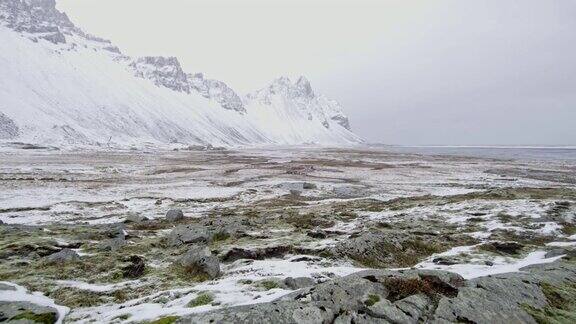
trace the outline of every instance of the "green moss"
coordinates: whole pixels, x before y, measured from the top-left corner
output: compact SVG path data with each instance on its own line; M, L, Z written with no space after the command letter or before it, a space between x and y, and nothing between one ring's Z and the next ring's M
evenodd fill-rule
M178 316L166 316L153 321L149 322L149 324L172 324L176 322L179 318Z
M10 321L23 320L27 320L38 323L52 324L56 322L58 316L54 313L49 312L47 313L39 313L41 314L34 313L30 311L26 311L26 312L21 313L11 318Z
M362 265L367 267L374 268L401 267L409 267L415 265L424 258L433 254L445 251L448 247L432 242L425 242L419 239L413 239L402 242L400 247L394 244L387 242L381 242L368 252L361 254L350 255L350 257Z
M187 306L190 307L196 307L204 305L208 305L214 301L214 297L211 294L207 293L203 293L199 295L194 299L189 302Z
M238 283L243 284L252 284L253 282L253 280L247 279L242 279L238 280Z
M576 234L576 224L564 223L561 225L563 226L561 229L562 233L569 236Z
M368 299L364 301L364 304L367 306L372 306L381 300L379 296L374 294L370 294L368 297Z
M541 309L536 308L529 305L522 305L525 310L539 323L565 324L572 323L576 323L576 284L557 286L551 285L543 282L540 287L548 302L548 306Z
M113 319L123 320L126 320L130 318L131 316L131 314L123 314L121 315L117 316Z
M201 282L206 281L210 279L210 277L200 269L198 269L191 267L184 267L175 264L170 267L169 270L178 279L185 282Z
M224 231L219 231L213 235L213 241L215 242L224 241L230 238L230 234Z
M271 280L264 280L259 283L260 287L261 286L267 290L270 290L275 288L279 288L279 286L278 282Z
M105 302L101 295L95 292L77 289L69 287L60 288L50 293L50 298L53 298L58 304L66 306L71 308L84 307L90 307L99 305Z

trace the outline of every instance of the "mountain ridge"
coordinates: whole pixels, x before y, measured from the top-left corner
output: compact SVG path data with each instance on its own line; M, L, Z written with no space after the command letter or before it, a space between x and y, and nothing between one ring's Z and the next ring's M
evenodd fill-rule
M64 145L133 145L144 143L212 144L217 145L296 144L351 144L361 142L360 138L351 132L348 119L338 103L314 92L308 80L302 76L294 84L286 77L277 78L269 86L244 96L239 95L222 81L205 78L202 73L189 73L183 70L177 57L148 56L132 58L124 54L110 41L86 33L72 23L66 14L57 10L55 0L1 0L0 6L0 65L6 70L0 77L1 92L0 103L0 139Z

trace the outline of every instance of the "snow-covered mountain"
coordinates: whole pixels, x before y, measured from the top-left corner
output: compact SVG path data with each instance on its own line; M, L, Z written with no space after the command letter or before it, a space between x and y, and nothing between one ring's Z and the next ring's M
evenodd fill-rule
M132 58L125 55L109 41L87 34L73 24L65 14L57 10L55 0L0 0L0 140L57 145L129 145L170 143L228 145L321 143L326 144L356 143L361 139L351 132L349 122L338 103L314 92L308 81L303 76L294 83L284 77L275 80L267 87L242 97L223 82L205 78L202 73L186 73L176 57L150 57Z

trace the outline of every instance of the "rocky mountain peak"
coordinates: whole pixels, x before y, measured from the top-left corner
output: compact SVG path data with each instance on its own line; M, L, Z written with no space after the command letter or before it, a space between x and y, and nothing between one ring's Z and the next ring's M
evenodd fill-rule
M245 109L241 99L231 88L221 81L210 79L206 79L202 73L188 74L184 72L177 58L173 57L166 57L157 56L153 57L142 57L134 60L130 65L137 77L148 79L154 82L155 85L165 87L175 91L189 93L195 92L206 98L216 101L222 108L236 111L244 113Z
M350 131L350 126L348 117L344 115L341 105L337 102L322 95L316 95L308 79L301 75L296 82L292 82L288 77L282 76L272 81L269 86L248 95L246 97L247 102L253 101L257 101L265 105L273 105L276 97L280 99L289 106L305 115L308 120L318 120L328 130L333 122Z
M206 79L202 73L198 73L194 74L188 74L188 79L191 89L195 90L204 97L214 100L220 104L223 108L237 111L243 113L246 111L241 98L237 95L235 91L229 87L224 82L211 79Z
M309 81L304 76L300 76L294 84L287 76L282 76L272 81L268 88L263 92L268 95L281 94L288 97L296 98L298 97L311 99L315 96Z
M67 43L66 36L77 35L92 42L104 43L104 49L114 52L120 53L118 48L111 45L110 41L84 33L72 23L67 15L57 9L55 0L0 0L0 23L26 36L35 42L39 39L43 39L55 44L62 44Z
M314 97L314 93L308 79L303 76L300 76L300 77L296 83L296 87L299 92L310 98Z
M135 59L129 66L134 69L136 76L147 79L152 80L157 86L161 86L180 92L190 93L190 86L188 82L187 76L182 69L178 59L174 57L149 56Z
M66 14L61 12L56 9L56 4L54 0L4 0L0 2L0 21L4 22L6 26L19 32L23 32L37 35L38 38L45 39L53 43L66 43L64 33L70 33L76 29Z

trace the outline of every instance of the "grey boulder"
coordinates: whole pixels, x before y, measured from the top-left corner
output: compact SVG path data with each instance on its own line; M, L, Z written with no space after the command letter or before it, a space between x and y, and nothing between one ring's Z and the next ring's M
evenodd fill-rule
M78 261L80 260L80 256L74 251L70 249L66 248L58 252L45 257L45 261L48 263L53 264L61 264Z
M220 274L220 263L217 257L212 255L208 247L201 245L197 245L192 247L177 261L178 265L185 269L185 271L193 275L205 275L212 279L217 278Z
M184 219L184 215L181 209L171 209L167 212L166 217L166 219L171 222L176 222L181 220Z
M149 219L148 218L144 216L137 214L131 214L126 217L125 222L134 223L140 223L145 221Z
M51 307L37 305L29 302L19 301L0 301L0 322L19 323L35 323L39 322L48 324L55 323L58 319L58 311Z
M194 224L192 225L182 225L178 226L171 231L166 238L167 244L171 246L178 246L186 244L199 243L201 242L206 243L210 242L212 238L212 234L205 228L200 225Z
M316 283L312 278L306 277L297 277L295 278L289 277L284 279L284 284L289 288L295 290L311 286L315 284Z

